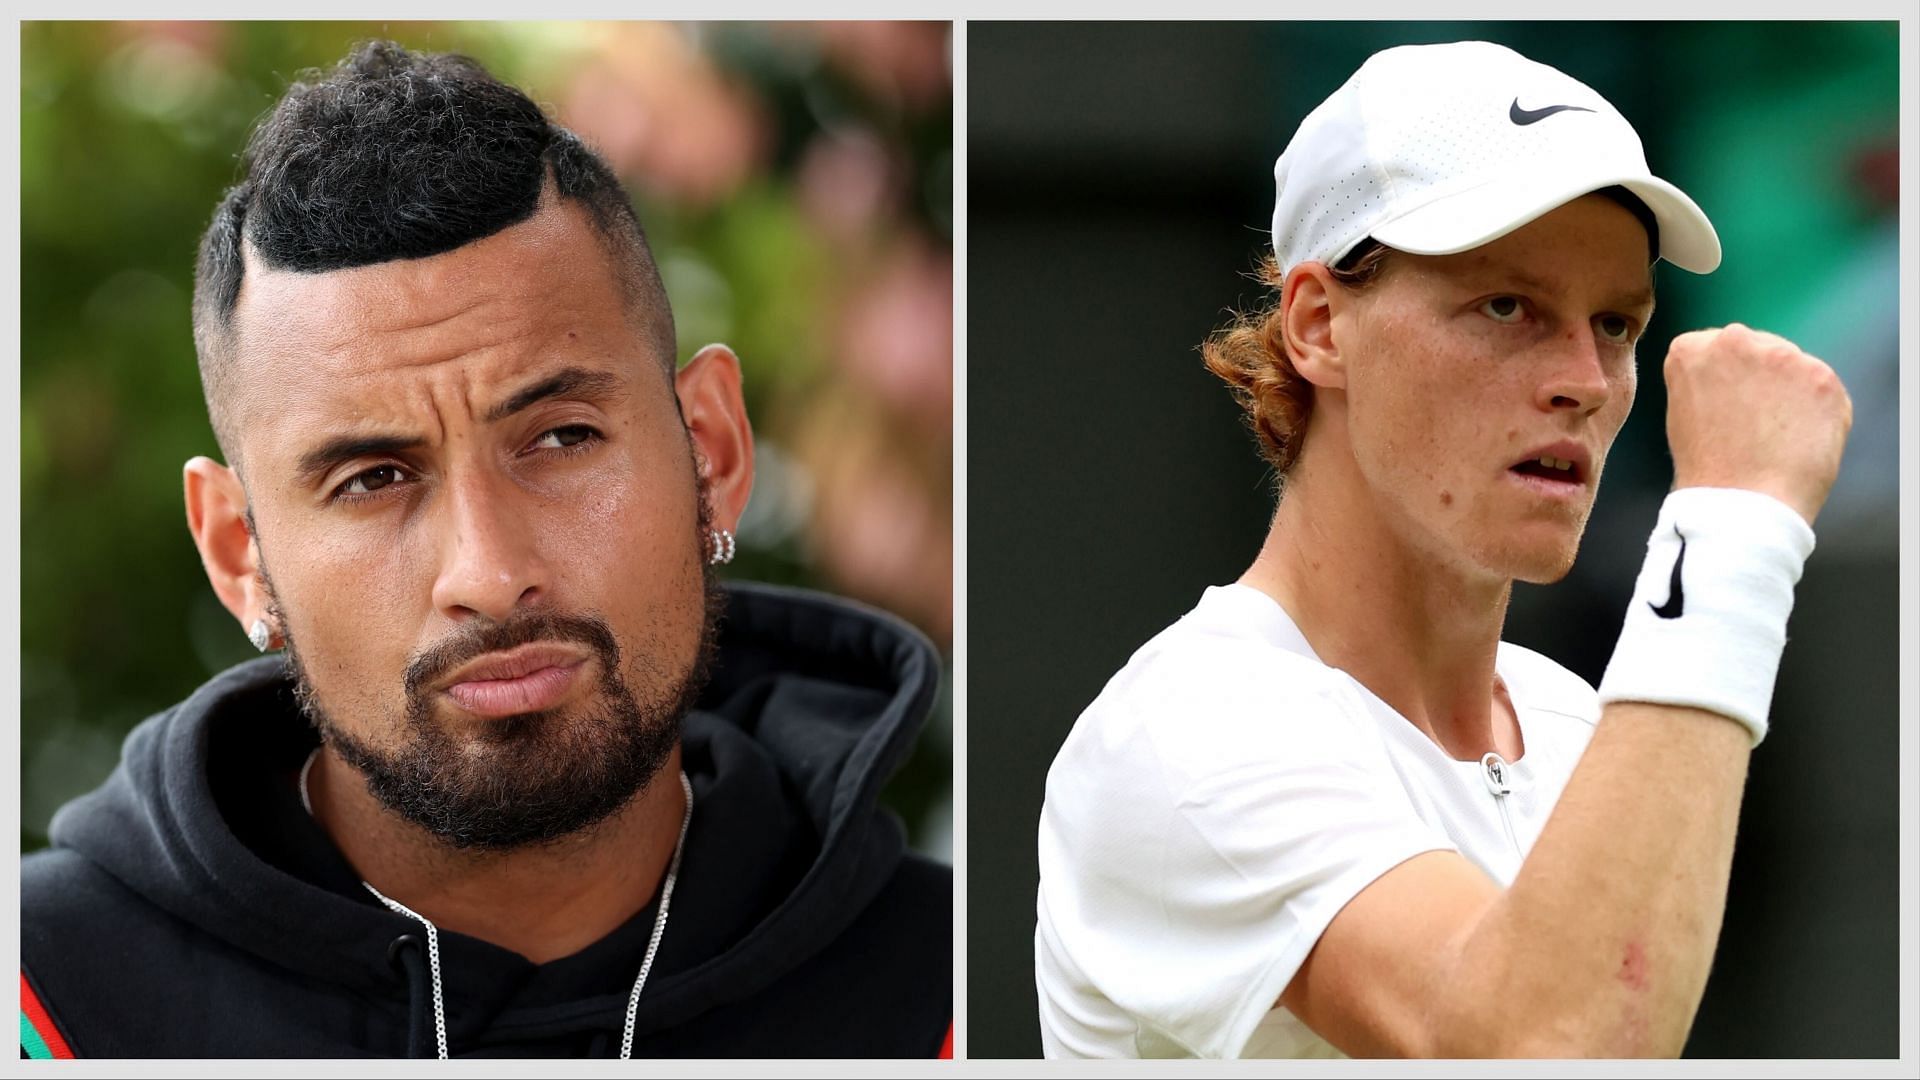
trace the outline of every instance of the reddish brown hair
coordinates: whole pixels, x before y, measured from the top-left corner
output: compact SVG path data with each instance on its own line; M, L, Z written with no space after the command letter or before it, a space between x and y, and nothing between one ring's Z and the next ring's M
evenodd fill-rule
M1296 370L1286 350L1281 322L1284 275L1270 251L1263 259L1257 276L1273 293L1268 303L1255 311L1237 313L1230 324L1214 332L1200 347L1206 368L1224 381L1245 412L1247 424L1255 436L1262 455L1273 467L1280 484L1297 459L1313 404L1313 387ZM1335 280L1352 289L1364 288L1379 278L1390 249L1369 238L1330 271Z

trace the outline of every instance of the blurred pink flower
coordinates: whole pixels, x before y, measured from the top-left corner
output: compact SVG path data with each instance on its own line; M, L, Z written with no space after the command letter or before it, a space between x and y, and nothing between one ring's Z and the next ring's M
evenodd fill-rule
M903 171L881 140L866 128L851 128L821 133L810 141L796 169L797 194L803 209L824 235L846 247L865 239L874 228L891 217L903 194L904 182Z
M161 42L181 47L203 59L212 60L220 55L232 30L228 22L210 20L188 21L158 21L146 20L110 23L112 35L122 41Z
M562 122L595 147L619 175L637 179L643 188L698 206L711 205L735 191L764 161L770 141L769 126L752 91L725 78L676 26L656 23L624 23L611 30L567 88L560 110Z
M816 495L810 533L820 567L837 588L892 610L917 623L944 646L952 640L952 595L951 448L944 440L934 446L874 411L867 400L843 393L812 401L797 447L814 479Z
M951 76L949 55L950 23L942 21L829 21L787 24L787 30L815 39L830 61L846 71L874 97L910 111L922 111L950 97Z
M876 397L884 407L934 439L949 440L952 426L953 326L952 272L950 255L922 241L902 242L844 303L836 359L848 379Z

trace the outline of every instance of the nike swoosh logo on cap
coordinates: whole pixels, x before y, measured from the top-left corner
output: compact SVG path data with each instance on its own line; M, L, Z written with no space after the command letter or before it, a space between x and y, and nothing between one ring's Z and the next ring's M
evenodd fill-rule
M1532 110L1521 109L1516 96L1510 108L1509 117L1514 124L1522 126L1529 125L1559 112L1566 111L1582 111L1590 113L1596 111L1590 108L1568 105L1555 105Z

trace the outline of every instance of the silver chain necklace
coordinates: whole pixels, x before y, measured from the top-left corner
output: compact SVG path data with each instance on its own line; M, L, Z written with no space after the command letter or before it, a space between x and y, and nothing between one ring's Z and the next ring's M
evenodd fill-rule
M685 806L677 840L662 887L660 901L645 954L627 1003L620 1057L623 1061L630 1059L638 1001L663 937L693 809L693 791L683 769L678 775L685 799ZM449 1058L436 927L429 920L387 896L363 880L362 885L387 908L421 923L426 929L431 973L438 1055L441 1060ZM311 818L313 813L308 790L308 775L319 753L317 746L304 763L299 774L299 792L303 806Z

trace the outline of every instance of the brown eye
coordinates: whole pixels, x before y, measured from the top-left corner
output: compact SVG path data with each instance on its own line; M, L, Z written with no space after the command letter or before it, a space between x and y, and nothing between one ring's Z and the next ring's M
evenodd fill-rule
M570 425L553 429L543 434L533 445L532 449L564 449L577 446L599 435L593 428L583 425Z
M1631 339L1634 325L1624 316L1608 314L1599 316L1594 320L1594 324L1604 339L1613 344L1627 344Z
M1481 304L1480 310L1495 321L1502 324L1511 324L1517 322L1524 313L1524 307L1519 298L1507 295L1493 297Z
M354 495L369 494L384 488L401 479L401 472L396 466L384 465L366 471L356 475L340 489L343 494Z

